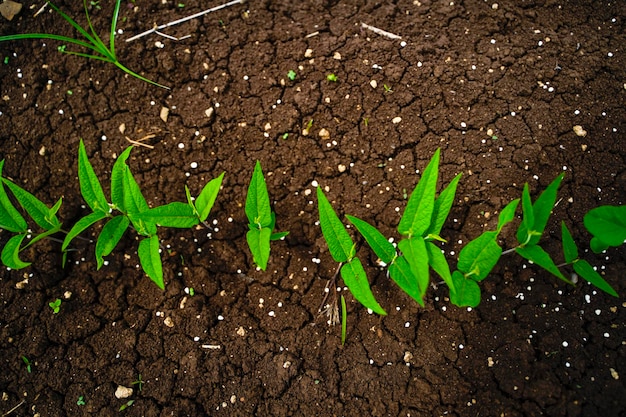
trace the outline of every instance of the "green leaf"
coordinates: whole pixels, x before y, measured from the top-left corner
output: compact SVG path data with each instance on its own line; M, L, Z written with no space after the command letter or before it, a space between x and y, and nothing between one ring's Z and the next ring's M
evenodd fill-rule
M79 145L78 166L78 174L81 193L85 201L94 212L99 211L109 214L110 208L100 183L90 162L86 153L85 147L82 138Z
M254 261L262 270L266 270L267 265L270 253L270 242L271 230L268 228L257 229L253 228L248 231L246 235L247 242L253 257Z
M398 243L398 247L410 265L412 273L416 278L422 296L425 294L429 283L429 263L428 254L425 240L420 236L415 236L409 239L403 239Z
M279 240L287 236L290 233L287 231L283 231L285 232L280 232L272 233L270 237L270 240L273 241Z
M158 226L179 228L191 228L199 223L198 217L196 216L192 207L185 203L179 202L174 202L157 207L133 216L137 219L143 220L150 223L157 224Z
M50 208L46 217L46 220L51 223L54 222L55 217L56 219L56 214L60 208L62 204L62 197L57 200L57 201L54 206Z
M157 233L156 224L147 220L141 219L138 215L145 213L150 209L137 183L127 165L126 167L123 180L124 190L124 205L127 211L126 213L130 219L134 227L140 235L147 236L151 236Z
M224 171L220 176L208 182L203 189L198 197L195 202L195 207L198 213L199 218L201 222L204 222L207 218L213 206L221 187L222 181L225 174ZM269 203L269 196L268 201Z
M600 241L605 248L599 251L594 250L594 252L600 252L610 246L621 246L626 240L626 205L618 206L611 206L605 205L590 210L584 217L584 224L588 231L593 235L596 240Z
M395 248L380 231L368 223L356 217L349 215L345 215L348 219L365 239L368 244L381 261L388 265L392 263L397 256Z
M578 249L575 243L569 230L564 222L561 223L562 233L562 243L564 254L565 261L569 264L574 263L579 257L578 253Z
M19 257L19 253L22 242L26 236L26 234L20 234L14 236L10 238L4 247L0 256L2 261L4 265L12 269L16 270L24 268L32 264L28 262L23 262Z
M96 245L95 252L97 263L97 269L101 268L103 264L103 256L109 255L115 247L130 224L128 217L124 216L117 216L110 219L103 228L97 240Z
M593 252L596 253L600 253L608 249L610 245L604 242L598 238L597 237L593 237L590 242L590 246Z
M2 180L12 192L20 204L33 220L43 229L48 230L59 228L61 224L55 215L50 216L50 209L45 204L30 193L9 180L2 177Z
M528 234L533 232L534 228L535 219L534 218L534 212L532 207L532 203L529 191L528 183L525 183L522 195L522 209L523 219L521 224L517 232L517 236L518 242L522 245L528 244L532 236Z
M111 200L114 206L123 213L127 213L127 209L125 205L125 193L124 180L126 173L125 173L128 168L126 162L133 148L128 146L118 157L113 167L111 175Z
M603 291L615 297L619 297L618 293L608 284L600 274L598 274L588 262L584 260L580 260L573 264L574 271L580 276L593 285Z
M256 225L260 228L269 227L271 223L271 210L269 197L266 184L261 167L260 162L257 160L248 190L245 206L245 211L250 224Z
M158 236L154 235L140 241L138 249L138 255L142 268L148 277L162 290L164 289L164 283L161 259L159 249L159 241Z
M61 250L65 251L73 239L89 227L95 223L103 219L107 216L104 212L96 211L80 219L70 230L67 234L62 244Z
M499 235L503 227L514 219L516 210L521 199L515 199L508 204L500 213L499 218L497 229L497 232Z
M466 278L470 277L476 281L480 281L486 278L498 261L502 253L502 249L496 241L497 235L497 231L486 231L477 238L471 241L460 251L459 258L457 265L458 270L462 272Z
M524 242L526 241L527 231L530 230L532 235L527 243L529 245L536 245L539 241L544 231L553 208L556 202L557 192L560 185L564 177L564 173L562 173L542 192L533 205L533 213L534 219L532 228L529 228L525 221L524 221L518 230L517 238L519 242L524 243L520 240L520 236L524 236ZM526 216L526 210L523 206L524 216Z
M437 149L430 162L424 171L420 180L410 196L405 210L398 226L398 231L401 235L416 236L422 236L429 229L434 209L438 170L440 155L440 149Z
M432 222L427 232L428 235L432 235L439 236L442 228L454 202L457 186L462 175L460 172L441 193L435 201L434 206Z
M419 288L417 279L413 273L408 262L404 256L398 256L391 265L390 264L388 270L391 278L403 291L417 302L420 306L424 306L423 296Z
M28 228L26 221L13 205L5 191L1 178L0 180L0 228L15 233L25 233ZM4 164L4 160L0 160L0 178L2 174L2 169Z
M557 277L570 284L573 283L565 277L560 271L547 252L545 252L539 245L529 245L522 247L518 247L515 249L518 254L524 258L536 264Z
M450 301L455 305L459 307L471 307L473 308L479 305L481 297L481 290L477 283L472 279L467 279L460 271L454 271L452 277L455 287L455 291L450 291Z
M385 315L387 314L377 302L371 290L366 274L360 261L358 258L353 258L342 266L340 272L343 280L353 296L364 306L369 309L380 315Z
M451 291L454 291L454 283L452 280L449 265L441 249L431 242L426 242L426 247L428 254L428 263L430 266L444 281L447 284Z
M342 223L337 216L334 210L328 201L321 188L317 186L318 209L322 233L328 245L331 255L336 262L347 262L353 257L353 248L354 244L350 236Z

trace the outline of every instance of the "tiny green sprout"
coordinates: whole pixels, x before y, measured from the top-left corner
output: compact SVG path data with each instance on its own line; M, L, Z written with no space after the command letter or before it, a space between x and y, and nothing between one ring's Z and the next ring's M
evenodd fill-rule
M84 398L84 396L79 396L78 400L77 401L77 405L82 406L86 404Z
M94 0L90 1L90 4L93 8L94 6L97 10L101 10L101 6L99 5L99 1L92 1Z
M25 363L26 367L28 373L31 373L32 369L32 365L30 361L27 357L23 356L21 358L24 363Z
M498 140L498 136L494 134L494 135L491 136L491 139L495 141L496 140Z
M4 59L4 64L8 64L9 62L9 56L6 56Z
M189 291L189 295L193 297L195 294L195 292L192 286L191 288L190 286Z
M133 405L134 401L135 400L129 400L119 408L119 411L123 411L127 408Z
M393 91L389 85L385 84L383 86L386 93L392 93Z
M363 120L365 126L367 127L369 124L369 117L365 117Z
M310 119L308 123L307 122L306 130L310 130L313 124L313 119Z
M73 91L71 90L67 90L67 94L69 95L73 95Z
M138 374L138 379L130 384L133 385L137 385L139 392L141 392L143 388L144 382L141 374ZM190 289L190 295L192 290L193 289Z
M65 52L67 45L61 45L57 47L57 50L60 52Z
M297 75L295 71L293 70L289 70L287 74L287 78L288 76L289 80L294 81L296 79Z
M289 133L287 132L283 134L282 137L283 140L287 140L289 136Z
M405 201L408 197L407 191L406 188L403 188L403 198Z
M182 3L178 3L177 6L177 7L182 8L186 7L184 6L186 5Z
M62 303L61 299L58 299L58 297L55 301L51 302L48 304L51 309L52 309L54 314L55 314L59 313L61 304Z
M329 74L326 76L327 80L332 82L336 82L338 81L338 77L333 73Z

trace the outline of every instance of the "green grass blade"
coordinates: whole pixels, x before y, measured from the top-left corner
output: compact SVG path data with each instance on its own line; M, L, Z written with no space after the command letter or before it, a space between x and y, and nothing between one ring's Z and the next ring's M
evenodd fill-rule
M593 285L606 293L615 297L619 297L618 293L608 284L600 274L598 274L588 262L584 260L581 260L573 264L574 271L580 276Z
M140 241L138 250L138 254L142 268L148 277L162 290L164 289L164 282L161 259L159 249L159 241L158 236L154 235Z
M422 177L411 194L405 210L398 226L398 231L401 235L416 236L422 236L429 228L431 223L434 207L440 155L440 149L437 149L423 173Z
M424 307L423 297L419 288L417 279L413 273L408 262L404 256L398 256L388 269L390 277L403 291L417 302L420 306Z
M127 167L126 162L133 148L134 147L127 147L118 157L113 167L111 175L111 200L114 206L123 213L127 213L127 209L125 205L125 199L124 178Z
M110 34L110 40L109 38L110 44L109 49L112 55L116 57L115 50L115 40L117 24L118 19L119 15L121 0L116 0L115 6L112 18Z
M20 234L10 238L4 247L0 256L0 258L4 265L12 269L17 270L24 268L30 265L31 263L22 261L19 257L19 253L21 244L27 234Z
M416 277L421 296L423 297L428 287L429 281L429 271L428 254L425 240L420 236L415 236L409 239L403 239L398 243L398 247L410 265L412 273Z
M349 215L345 215L348 219L365 239L368 244L381 261L388 265L391 264L396 257L396 250L394 246L375 227L364 221L356 217Z
M336 262L347 262L353 257L353 248L354 244L350 236L342 223L339 219L323 192L321 187L317 187L318 209L322 233L328 245L331 255Z
M134 215L135 218L149 223L153 223L159 226L178 228L190 228L198 224L199 220L194 211L188 204L180 202L173 202L165 205L156 207Z
M95 223L105 218L106 218L106 214L100 211L96 211L98 212L93 212L86 216L80 219L70 230L67 234L62 244L61 250L65 251L73 239L89 227Z
M455 305L459 307L470 307L474 308L480 304L481 294L480 288L474 279L466 279L460 271L454 271L452 277L455 287L455 291L450 291L450 301Z
M359 259L357 258L353 258L342 266L340 272L344 282L357 301L367 308L380 315L387 315L385 311L376 300L372 292L364 269Z
M428 263L430 266L444 281L447 284L451 291L454 291L454 283L451 277L450 268L448 263L441 249L431 242L426 242L426 247L428 255Z
M109 213L110 209L107 200L100 183L88 158L82 138L79 145L78 166L78 173L80 189L84 200L94 212L99 211L103 213Z
M563 248L564 256L566 263L570 264L576 261L579 257L578 253L578 249L569 230L564 222L561 223L562 235L562 244Z
M433 211L432 222L426 234L431 235L439 236L439 235L452 207L456 193L457 185L462 175L460 172L440 194L435 201Z
M25 233L28 228L27 222L11 202L5 190L1 179L4 160L0 160L0 228L15 233Z
M50 209L45 204L30 193L9 180L4 178L1 178L5 185L9 188L20 204L33 220L42 228L46 230L54 229L59 227L60 223L55 214L51 216Z
M502 249L496 241L497 235L497 231L488 231L482 233L479 237L471 241L460 251L457 266L458 270L463 272L464 276L479 281L483 280L489 274L500 258L502 254Z
M128 217L124 216L117 216L110 219L103 228L96 242L95 254L97 262L97 269L101 268L103 264L103 257L108 256L117 245L130 223Z
M572 285L572 282L565 277L560 271L547 252L537 245L528 245L530 246L518 247L515 250L520 256L536 264L560 279Z
M513 220L515 216L515 212L521 199L515 199L508 204L500 213L499 218L497 229L497 232L499 235L504 226Z
M28 33L26 34L16 34L12 35L0 36L0 42L4 41L8 41L30 39L43 39L54 40L72 44L80 46L94 51L100 53L100 51L91 44L72 38L60 35L44 33Z
M268 227L271 225L271 210L269 197L266 184L261 167L260 162L257 160L249 186L245 206L245 211L250 224L258 226L259 228Z
M587 230L598 240L603 243L604 249L609 246L621 246L626 240L626 205L616 206L605 205L590 210L584 217L584 224Z
M223 172L220 176L210 181L206 184L197 198L194 205L198 213L200 222L203 222L207 219L214 204L220 189L225 173Z
M345 345L347 330L347 308L345 298L342 293L340 296L342 313L341 330L341 342L342 346Z
M90 41L96 45L97 50L107 51L109 56L113 56L95 30L92 24L87 4L87 0L83 0L85 14L90 33Z
M266 270L267 265L270 253L270 242L271 230L268 228L257 229L253 228L248 231L246 235L246 239L250 250L253 256L253 260L261 270Z

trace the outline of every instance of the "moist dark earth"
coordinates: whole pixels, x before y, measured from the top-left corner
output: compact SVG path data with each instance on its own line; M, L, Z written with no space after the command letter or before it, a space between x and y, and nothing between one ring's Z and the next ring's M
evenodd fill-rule
M81 137L107 195L114 159L134 140L153 147L136 146L128 163L151 207L185 199L185 183L196 195L209 180L227 172L207 228L160 229L166 290L160 291L138 267L137 235L128 231L102 268L96 271L95 240L103 224L88 229L74 245L63 268L60 243L47 239L21 253L30 268L0 271L0 412L4 416L310 416L618 416L626 414L625 247L593 255L582 219L587 210L603 204L623 204L626 194L626 9L621 1L494 0L486 1L248 1L161 31L179 41L154 34L126 43L130 36L214 6L218 2L148 0L122 3L116 47L120 63L171 90L136 80L109 63L58 53L56 41L28 40L0 43L0 156L5 160L3 173L49 205L64 196L59 216L67 230L88 211L79 191L76 153ZM347 293L347 341L342 347L340 326L328 326L328 317L320 313L327 283L337 269L319 230L315 185L322 186L339 215L353 214L377 226L387 236L393 236L409 194L436 149L441 148L440 187L462 172L454 206L442 232L445 255L453 267L461 248L484 231L496 228L498 212L529 184L533 199L560 173L566 173L542 246L561 264L560 222L568 224L583 255L622 296L613 298L581 280L573 287L513 254L504 256L482 285L482 303L475 309L455 307L435 275L423 309L392 282L353 230L374 294L388 316L371 315ZM273 242L267 272L256 269L246 243L247 221L243 206L256 159L263 167L279 230L291 231L283 241ZM0 35L39 32L78 36L63 19L49 10L34 16L44 2L28 0L13 21L1 20ZM104 1L90 9L93 26L107 41L114 2ZM60 1L55 4L86 26L81 2ZM503 230L501 245L512 248L519 217ZM114 396L118 386L134 389L126 399ZM402 37L398 40L364 27L363 23ZM58 298L63 301L58 315L47 304ZM2 230L0 245L12 236Z

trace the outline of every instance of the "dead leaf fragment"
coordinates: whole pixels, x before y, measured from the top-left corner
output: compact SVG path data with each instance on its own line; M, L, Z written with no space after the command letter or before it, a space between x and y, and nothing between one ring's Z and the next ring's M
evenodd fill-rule
M9 0L5 0L0 6L0 14L6 19L10 21L21 11L22 4Z

